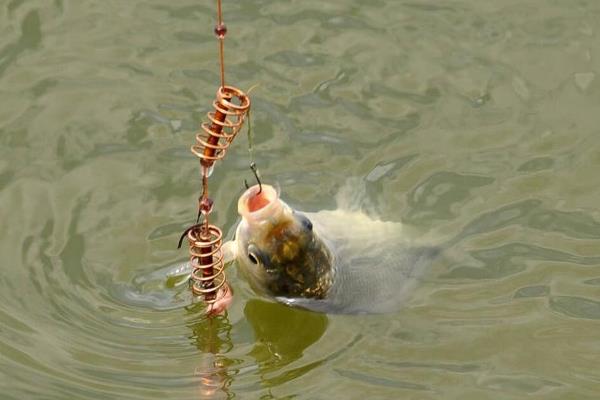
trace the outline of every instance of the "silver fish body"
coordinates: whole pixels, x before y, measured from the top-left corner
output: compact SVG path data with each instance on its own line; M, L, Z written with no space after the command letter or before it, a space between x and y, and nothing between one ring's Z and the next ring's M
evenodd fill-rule
M398 310L408 299L429 265L439 252L437 248L413 246L406 238L400 223L378 221L359 211L336 210L313 213L301 213L293 210L279 198L273 188L263 186L267 207L255 209L247 204L259 188L250 188L240 199L238 206L242 219L236 231L236 239L228 245L243 274L257 292L274 298L283 303L320 312L335 313L383 313Z

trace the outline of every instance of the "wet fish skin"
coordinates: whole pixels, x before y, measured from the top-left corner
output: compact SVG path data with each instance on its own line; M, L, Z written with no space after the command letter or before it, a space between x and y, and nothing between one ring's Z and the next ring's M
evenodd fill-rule
M439 255L440 248L412 245L406 238L400 223L381 221L371 217L358 210L326 210L315 213L302 213L294 210L270 191L269 210L259 209L258 216L248 209L246 202L252 194L252 187L240 199L238 206L242 219L237 228L235 241L228 245L235 249L233 254L244 276L257 293L271 297L283 303L325 313L384 313L398 310L407 300L433 259Z

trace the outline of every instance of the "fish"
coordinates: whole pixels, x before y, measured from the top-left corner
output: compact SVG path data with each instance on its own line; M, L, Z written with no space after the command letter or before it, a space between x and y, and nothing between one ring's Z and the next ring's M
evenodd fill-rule
M238 212L241 218L236 228L234 238L223 246L226 261L235 261L241 274L257 294L268 297L285 304L318 312L340 314L385 313L398 311L406 302L431 263L440 254L440 248L433 246L419 246L412 242L399 222L383 221L373 217L347 202L334 210L323 210L316 212L302 212L294 209L281 199L278 191L270 185L263 184L250 187L238 199Z
M419 245L415 239L416 234L400 222L384 221L377 217L375 212L368 210L368 202L364 183L358 178L348 180L336 197L337 203L335 209L304 213L291 207L280 197L280 192L271 185L261 184L250 187L239 197L237 207L240 218L234 230L233 238L222 245L222 256L226 266L237 265L239 273L257 295L290 306L327 314L359 314L388 313L400 310L409 300L444 245ZM115 285L112 292L125 303L159 309L170 309L190 301L187 286L192 268L188 261L137 276L131 285ZM222 288L217 301L207 307L206 314L213 315L223 313L232 303L233 290L228 283Z

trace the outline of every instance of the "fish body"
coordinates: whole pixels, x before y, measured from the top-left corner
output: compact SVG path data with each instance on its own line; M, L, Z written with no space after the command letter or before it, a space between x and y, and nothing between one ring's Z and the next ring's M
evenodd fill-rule
M433 258L440 252L436 248L412 246L403 235L402 224L377 220L358 210L326 210L314 213L304 213L294 210L281 199L272 187L263 184L262 190L256 186L247 190L239 199L238 210L242 218L236 230L235 239L226 244L228 258L236 260L241 272L255 291L289 305L326 313L380 313L396 311L404 304Z

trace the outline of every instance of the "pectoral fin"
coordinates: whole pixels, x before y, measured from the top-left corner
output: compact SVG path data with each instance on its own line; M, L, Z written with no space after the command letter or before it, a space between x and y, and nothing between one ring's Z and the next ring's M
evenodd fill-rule
M175 288L187 283L190 277L192 267L191 269L190 263L186 261L186 262L179 264L169 268L165 275L167 279L165 283L167 288Z

